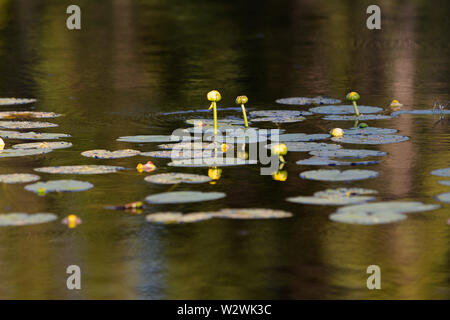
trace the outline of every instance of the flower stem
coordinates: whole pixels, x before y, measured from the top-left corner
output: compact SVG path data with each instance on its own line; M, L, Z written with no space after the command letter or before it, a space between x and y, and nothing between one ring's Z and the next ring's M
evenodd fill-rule
M360 114L357 106L356 101L352 101L354 109L356 116L360 116Z
M212 102L213 111L214 121L214 134L216 137L217 133L217 111L216 102Z
M248 128L248 122L245 108L244 104L241 104L242 109L243 113L244 120L245 124L245 127Z
M279 159L281 163L285 163L285 161L282 155L279 155Z

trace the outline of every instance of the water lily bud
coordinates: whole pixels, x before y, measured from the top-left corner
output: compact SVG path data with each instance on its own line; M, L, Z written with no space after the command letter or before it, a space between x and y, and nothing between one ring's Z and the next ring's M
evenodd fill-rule
M272 147L272 152L277 155L286 155L287 153L287 146L285 144L281 143Z
M282 181L282 182L287 180L288 174L286 170L281 170L283 171L278 171L273 174L272 176L274 180L278 181Z
M221 100L221 96L219 92L217 90L213 90L209 92L208 91L207 98L208 100L212 102L217 102Z
M62 223L68 225L69 228L75 228L77 225L82 223L82 220L77 216L73 214L70 215L66 217L62 220Z
M42 196L44 196L46 193L47 192L45 188L41 188L37 189L37 195Z
M356 92L351 92L346 95L346 99L350 101L356 101L360 99L360 95Z
M335 128L331 130L330 134L334 137L342 137L344 135L344 131L340 128Z
M248 102L248 100L247 96L238 96L236 99L236 104L240 104L238 105L244 104Z
M401 103L400 104L398 100L393 100L390 105L390 108L396 110L400 109L403 105Z
M213 180L219 180L221 176L222 170L223 169L217 168L210 168L208 171L208 176Z

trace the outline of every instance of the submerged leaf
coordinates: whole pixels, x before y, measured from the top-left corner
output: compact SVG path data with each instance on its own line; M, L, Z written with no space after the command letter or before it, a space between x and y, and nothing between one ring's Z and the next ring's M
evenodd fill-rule
M332 105L328 106L322 106L311 108L308 110L310 111L317 114L338 115L354 114L355 113L353 105ZM358 108L361 114L367 114L378 113L382 111L383 111L383 109L378 107L366 106L360 105L362 106L358 106Z
M202 175L183 173L167 173L163 174L152 175L145 177L145 181L158 184L170 184L187 183L191 184L196 183L203 183L208 182L212 180L210 177Z
M47 167L35 168L34 170L38 172L48 173L53 174L104 174L117 172L121 170L125 170L127 168L117 166L97 165L75 165L73 166L61 166Z
M15 173L13 174L1 174L0 177L0 183L14 184L19 183L27 183L37 181L41 179L38 175L30 174L19 173Z
M32 214L22 213L10 213L6 214L0 214L0 226L20 226L37 224L50 222L56 220L57 216L51 213L36 213Z
M259 110L257 111L251 111L249 114L250 117L259 118L292 118L309 115L312 115L312 113L308 111L294 110Z
M155 194L147 196L145 200L149 203L154 204L160 204L181 203L198 202L215 200L226 197L225 193L217 192L210 192L188 191L179 191L177 192L170 192Z
M337 104L341 102L341 100L337 99L330 98L322 96L318 96L313 98L303 97L294 97L278 99L277 98L276 103L282 104L293 105L297 105L324 104Z
M308 142L316 140L321 140L330 138L330 134L313 134L295 133L291 133L289 134L283 134L271 136L271 140L273 141L286 142Z
M39 182L25 186L25 189L39 194L44 194L48 192L73 192L84 191L92 188L94 184L87 182L75 180L52 180L45 182Z
M360 180L377 177L378 176L378 172L371 170L367 170L353 169L341 171L339 170L332 170L323 169L319 170L314 170L302 172L300 175L301 178L309 180L328 181L347 181Z

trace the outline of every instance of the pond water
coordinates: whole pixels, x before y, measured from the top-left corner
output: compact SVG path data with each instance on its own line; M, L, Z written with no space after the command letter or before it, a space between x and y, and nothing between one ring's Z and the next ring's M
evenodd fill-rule
M233 107L236 95L248 95L247 110L309 110L308 106L277 105L277 98L325 96L345 100L345 93L355 89L361 96L360 104L385 108L396 98L408 109L430 109L435 101L449 101L449 1L382 2L382 30L370 31L365 27L366 9L371 1L289 1L281 6L278 1L223 2L173 1L76 1L82 11L82 30L67 31L65 7L60 1L0 1L0 97L35 98L39 101L29 105L1 106L2 111L35 111L63 113L62 117L44 120L60 126L33 130L48 133L68 133L73 146L41 155L0 159L0 173L34 173L46 180L71 179L92 183L95 187L83 192L48 193L43 196L24 190L25 184L1 184L0 212L47 212L56 214L59 220L39 225L0 228L0 298L82 299L342 299L449 299L449 204L437 202L433 197L450 190L438 181L447 179L429 174L432 170L450 167L450 136L448 117L440 121L437 115L402 115L394 119L366 121L370 126L397 129L398 134L411 137L407 142L381 145L344 145L350 149L360 148L388 152L379 164L357 167L378 172L377 178L347 182L305 181L298 174L323 167L296 165L296 161L310 157L307 152L289 152L286 156L287 181L274 181L270 175L260 175L260 165L224 167L221 179L214 183L168 185L145 182L144 177L153 173L137 173L136 164L152 160L159 169L154 173L176 172L207 175L208 168L167 167L170 159L141 157L98 159L81 156L81 152L94 149L156 151L158 143L137 144L115 140L121 136L170 134L175 128L187 128L186 119L195 117L212 119L212 113L177 112L209 108L205 93L216 88L223 95L218 107ZM300 204L286 201L286 197L309 196L317 191L340 187L354 187L378 190L377 200L409 200L442 205L441 209L408 215L404 221L370 226L339 223L328 219L337 207ZM269 208L293 212L293 218L264 220L215 219L183 225L160 225L146 222L145 215L162 211L215 211L225 208ZM143 200L149 195L170 191L225 192L226 198L195 203L149 205L141 214L109 210L104 207ZM38 167L87 164L112 165L134 169L101 175L57 175L32 171ZM318 113L300 122L279 124L288 133L326 134L332 127L351 128L353 121L327 121ZM82 269L82 290L66 289L66 267L77 264ZM381 269L381 290L367 290L367 266L378 265ZM59 222L70 214L76 214L84 222L72 230ZM232 110L219 111L219 118L232 115L240 119L242 114ZM272 122L260 122L256 127L277 128ZM33 141L4 139L7 145Z

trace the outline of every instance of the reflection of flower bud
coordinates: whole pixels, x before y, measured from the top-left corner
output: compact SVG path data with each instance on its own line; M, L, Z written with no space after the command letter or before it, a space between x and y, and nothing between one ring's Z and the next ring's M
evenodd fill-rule
M283 171L278 171L273 174L272 176L274 180L278 181L282 181L282 182L287 180L288 174L286 170L281 170Z
M221 178L222 170L222 169L215 167L214 168L210 168L208 171L208 176L213 180L219 180Z
M213 90L209 92L208 91L207 98L208 100L212 102L217 102L221 100L221 96L219 92L217 90Z
M346 99L350 101L356 101L360 99L360 95L356 92L351 92L346 95Z
M77 216L73 214L70 215L66 217L62 220L62 223L68 225L69 228L75 228L77 225L82 223L82 220Z
M239 151L237 154L238 158L242 159L243 160L247 160L249 155L248 154L247 152L243 151Z
M238 96L236 99L236 104L240 104L238 105L244 104L248 102L248 100L247 96Z
M156 168L156 166L150 161L147 162L147 163L143 165L144 164L139 163L136 168L139 173L146 172L151 172L155 170Z
M390 105L390 108L395 111L399 110L403 105L401 103L400 104L398 100L393 100Z
M5 146L4 140L0 138L0 150L3 150Z
M272 152L277 155L286 155L287 153L287 146L285 144L281 143L272 147Z
M344 135L344 131L340 128L335 128L331 130L330 134L334 137L342 137Z

